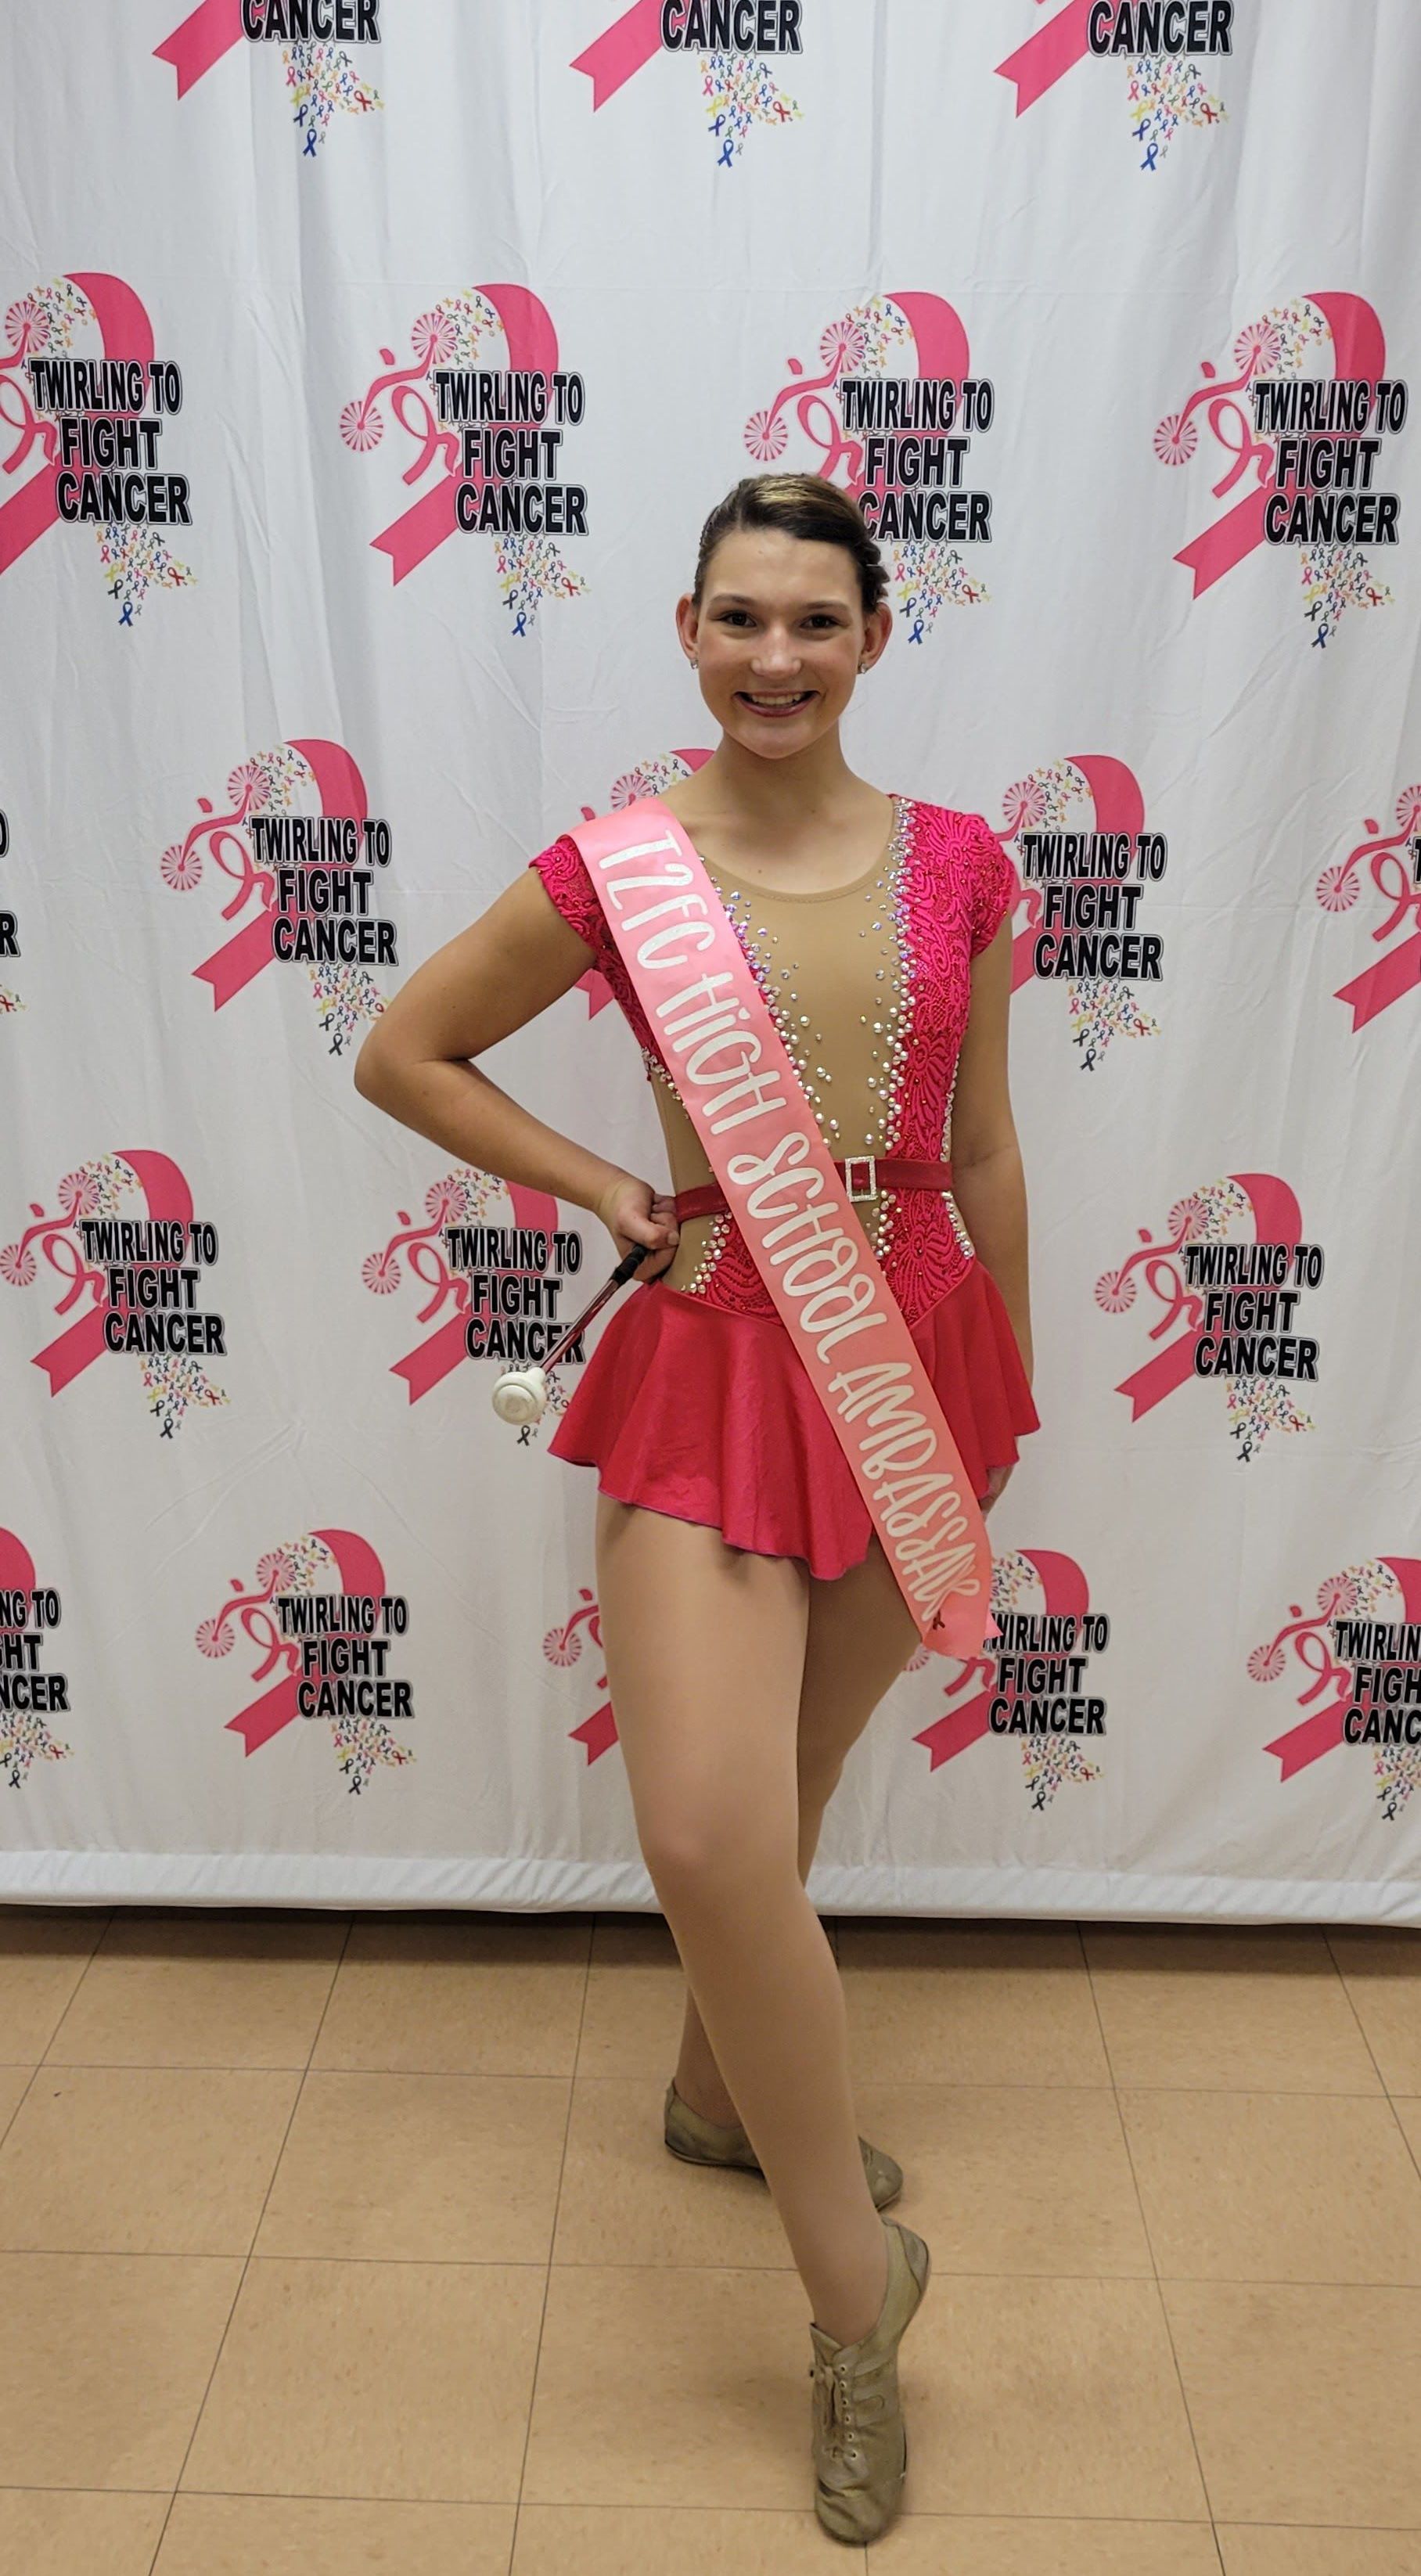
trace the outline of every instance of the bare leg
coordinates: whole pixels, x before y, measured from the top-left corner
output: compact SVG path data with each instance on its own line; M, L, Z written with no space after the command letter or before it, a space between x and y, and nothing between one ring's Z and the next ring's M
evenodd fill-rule
M918 1632L876 1537L866 1560L832 1583L809 1579L810 1601L807 1646L800 1697L797 1749L799 1825L798 1865L801 1882L807 1882L828 1802L840 1778L846 1757L915 1648ZM680 2052L675 2072L676 2091L700 2115L723 2126L737 2122L740 2116L718 2066L694 1998L688 1987Z
M799 1876L798 1719L809 1626L809 1577L797 1562L729 1550L718 1532L597 1496L597 1561L603 1644L641 1848L719 2064L774 2197L816 2321L835 2341L856 2342L878 2321L886 2280L886 2244L858 2151L842 1991L831 1949Z

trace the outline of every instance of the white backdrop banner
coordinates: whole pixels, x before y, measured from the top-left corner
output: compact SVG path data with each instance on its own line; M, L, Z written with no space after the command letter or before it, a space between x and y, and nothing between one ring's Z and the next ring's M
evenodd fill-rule
M1421 1922L1421 1215L1414 1117L1421 1086L1421 404L1421 230L1414 172L1421 19L1405 0L577 0L128 0L6 12L0 66L19 132L0 214L0 1898L524 1907L649 1907L601 1649L592 1542L594 1480L492 1414L498 1370L539 1356L616 1258L585 1212L448 1161L357 1098L352 1054L402 976L478 914L560 830L687 774L714 742L671 625L706 511L746 471L805 467L856 493L886 553L896 630L845 725L850 761L883 787L987 815L1017 865L1012 1082L1029 1181L1039 1431L992 1518L998 1650L966 1669L920 1653L873 1719L831 1810L810 1893L841 1911ZM660 1131L633 1038L596 972L486 1061L540 1117L664 1186Z

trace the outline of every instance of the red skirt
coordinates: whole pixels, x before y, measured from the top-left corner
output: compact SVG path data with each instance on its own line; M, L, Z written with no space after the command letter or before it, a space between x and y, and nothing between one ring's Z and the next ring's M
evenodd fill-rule
M727 1313L658 1280L635 1287L607 1322L549 1447L563 1461L597 1467L599 1490L620 1501L717 1528L732 1548L802 1559L815 1579L832 1580L868 1556L873 1523L832 1425L779 1317ZM1001 1291L981 1262L975 1260L957 1286L910 1328L979 1501L992 1467L1016 1463L1019 1439L1040 1424Z

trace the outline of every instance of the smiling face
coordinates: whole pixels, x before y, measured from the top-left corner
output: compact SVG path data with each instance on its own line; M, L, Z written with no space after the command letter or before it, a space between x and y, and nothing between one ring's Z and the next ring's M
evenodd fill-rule
M702 696L728 736L765 759L801 751L832 729L851 699L860 664L877 659L892 619L884 607L864 618L856 561L845 546L794 537L777 528L734 529L718 543L706 569L699 614L687 596L677 608L683 645L697 657Z

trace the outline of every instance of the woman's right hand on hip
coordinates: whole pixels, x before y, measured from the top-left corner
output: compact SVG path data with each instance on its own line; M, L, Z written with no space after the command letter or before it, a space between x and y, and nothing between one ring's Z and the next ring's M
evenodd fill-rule
M659 1277L672 1265L680 1239L673 1195L654 1193L652 1185L629 1174L619 1174L600 1195L594 1211L612 1235L619 1259L636 1245L648 1246L651 1258L640 1266L635 1276L641 1282Z

